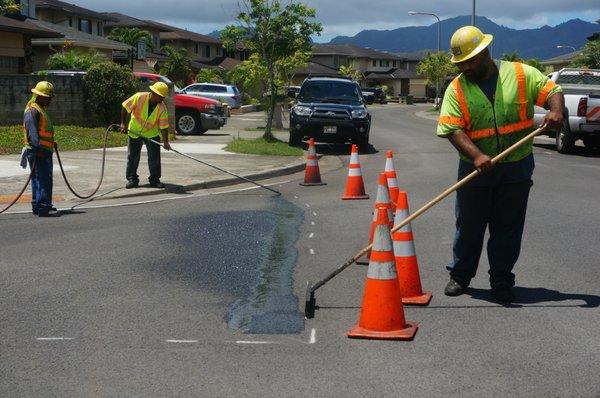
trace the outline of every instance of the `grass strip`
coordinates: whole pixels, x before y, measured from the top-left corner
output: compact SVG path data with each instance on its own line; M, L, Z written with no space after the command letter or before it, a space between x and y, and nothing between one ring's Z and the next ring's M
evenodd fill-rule
M268 141L261 137L256 139L248 139L234 138L234 140L228 144L225 150L230 152L247 154L278 156L303 156L303 151L301 148L288 146L288 143L280 140Z
M105 128L100 127L96 128L92 128L76 126L55 126L55 139L61 151L70 151L102 148L103 136ZM23 145L23 130L22 126L0 126L0 155L13 154L19 154ZM117 132L110 132L108 138L108 147L127 146L127 136Z

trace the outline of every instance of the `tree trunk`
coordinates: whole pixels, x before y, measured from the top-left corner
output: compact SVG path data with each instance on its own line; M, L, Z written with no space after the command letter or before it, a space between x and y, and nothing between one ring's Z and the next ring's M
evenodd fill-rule
M272 64L268 66L269 74L269 80L270 94L268 106L267 111L267 121L263 138L267 141L273 141L275 138L272 133L273 116L276 102L275 83L275 78Z

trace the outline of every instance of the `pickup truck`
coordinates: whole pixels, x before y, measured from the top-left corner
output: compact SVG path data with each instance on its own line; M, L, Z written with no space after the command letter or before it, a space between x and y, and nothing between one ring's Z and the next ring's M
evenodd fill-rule
M595 149L600 149L600 69L564 68L547 76L562 87L565 98L565 120L560 131L549 133L556 138L557 152L562 153L570 153L573 149L577 140L581 139L586 148ZM540 125L547 111L542 108L536 106L534 118L536 125Z
M179 89L175 86L175 93L174 97L175 107L175 121L177 133L184 135L195 134L203 134L210 129L219 129L226 124L227 118L222 102L203 97L188 95L179 93ZM150 83L161 81L170 84L174 84L166 77L158 74L141 72L134 72L134 75L140 79L143 83Z

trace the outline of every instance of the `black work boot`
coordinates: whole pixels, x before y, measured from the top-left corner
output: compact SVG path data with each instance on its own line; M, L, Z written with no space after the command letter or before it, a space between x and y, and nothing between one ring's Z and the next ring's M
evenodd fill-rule
M461 285L460 283L455 280L451 278L445 288L444 294L448 296L458 296L464 293L465 289L466 291L466 286Z
M507 283L500 283L493 286L492 285L491 294L497 301L507 303L515 301L515 296L512 287Z
M128 189L130 189L138 187L139 183L137 181L129 180L126 184L125 188Z
M166 187L165 184L159 181L153 181L155 182L150 182L150 186L156 188L161 188L161 189Z

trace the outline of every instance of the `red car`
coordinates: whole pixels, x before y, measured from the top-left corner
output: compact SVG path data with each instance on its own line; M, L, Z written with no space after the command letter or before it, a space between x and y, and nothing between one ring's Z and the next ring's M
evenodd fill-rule
M192 134L202 134L211 129L219 129L226 124L227 119L223 105L218 101L212 99L178 93L179 88L175 86L175 93L174 97L176 118L176 129L177 133L185 135ZM140 72L134 72L134 75L140 79L143 83L151 84L160 81L172 85L174 84L166 77L158 74Z

